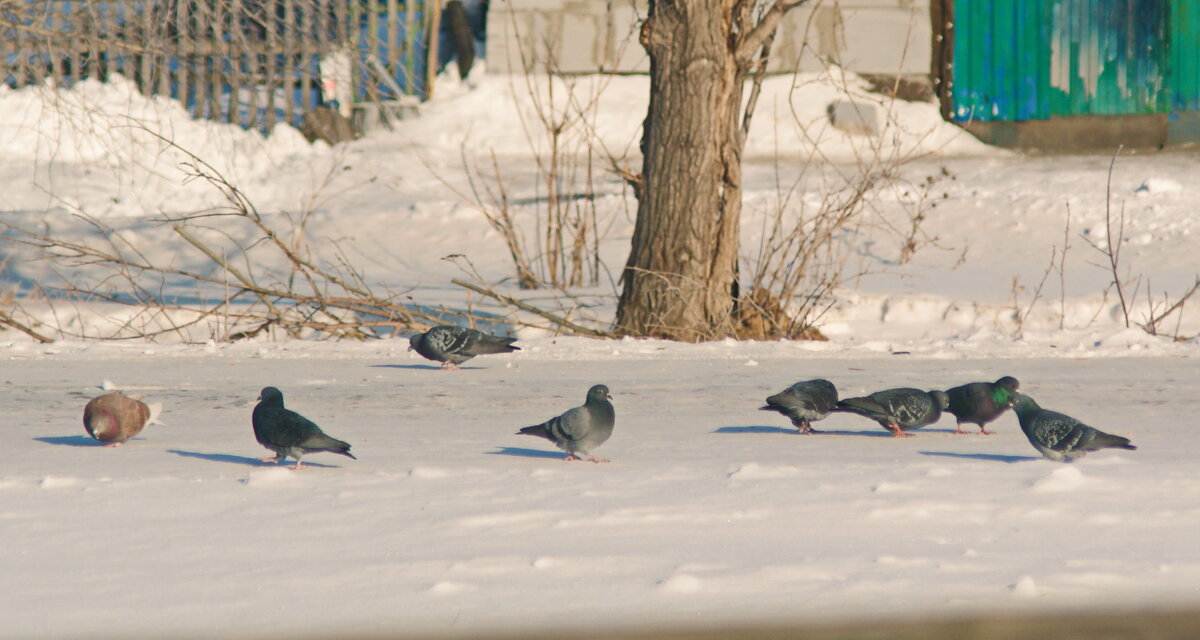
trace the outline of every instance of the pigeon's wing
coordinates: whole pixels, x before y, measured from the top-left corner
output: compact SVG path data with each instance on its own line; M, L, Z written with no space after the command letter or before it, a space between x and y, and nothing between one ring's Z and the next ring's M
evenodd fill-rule
M1076 419L1061 413L1050 411L1042 411L1033 420L1032 430L1040 443L1048 449L1059 452L1066 452L1075 450L1081 441L1087 436L1087 432L1095 430Z
M442 353L463 353L468 351L467 347L473 342L472 335L472 330L455 327L436 327L427 332L426 339L433 348Z
M932 398L924 394L917 395L913 394L895 395L889 399L888 405L899 424L904 425L917 425L929 421L935 410Z
M506 353L520 349L512 344L517 338L509 337L500 337L481 333L477 331L473 331L465 340L463 349L468 352L478 355L502 353Z
M812 398L799 394L793 387L766 398L767 406L763 409L781 411L786 413L795 411L808 412L818 412L817 404Z
M278 409L269 413L266 417L267 422L265 434L271 444L283 447L304 446L305 442L315 437L324 435L317 425L303 416L293 411L286 409Z
M592 416L586 408L581 406L569 410L551 421L550 431L556 435L561 441L570 442L578 441L587 436L593 425Z

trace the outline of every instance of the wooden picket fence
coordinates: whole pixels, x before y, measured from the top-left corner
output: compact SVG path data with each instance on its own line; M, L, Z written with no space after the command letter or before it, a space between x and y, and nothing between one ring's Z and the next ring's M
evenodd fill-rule
M14 88L49 81L61 87L89 78L104 80L117 73L133 80L144 94L176 98L192 115L267 131L278 121L299 125L306 111L331 101L380 103L426 94L434 71L426 61L425 46L432 38L435 51L439 0L195 0L0 0L0 81ZM347 116L350 104L340 104Z

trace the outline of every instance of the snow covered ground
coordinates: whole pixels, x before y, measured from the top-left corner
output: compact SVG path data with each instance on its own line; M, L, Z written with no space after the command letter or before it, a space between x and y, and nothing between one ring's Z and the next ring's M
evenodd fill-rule
M598 341L521 331L520 353L477 358L459 371L439 371L396 338L362 344L293 340L198 344L62 340L43 346L12 330L0 332L0 419L8 453L0 478L0 637L218 636L342 632L456 633L955 615L960 613L1196 604L1200 597L1200 486L1193 461L1200 437L1189 421L1200 408L1200 321L1186 306L1177 342L1125 327L1099 256L1078 234L1103 239L1108 157L1026 158L985 148L937 121L935 106L902 104L888 152L930 154L903 169L912 183L937 174L938 203L924 222L926 245L900 265L896 238L883 231L851 240L870 274L846 285L822 326L830 342L679 344L636 340ZM463 305L444 254L466 252L490 281L511 275L504 246L476 211L429 173L461 186L463 143L475 159L495 148L518 196L536 200L527 103L509 79L487 75L475 88L449 91L420 118L337 149L307 144L290 128L262 136L185 119L174 105L139 98L125 84L86 84L71 92L0 89L0 219L45 225L72 239L93 231L71 213L83 211L137 240L149 257L186 266L202 264L157 221L158 214L195 211L215 202L211 188L182 181L179 152L128 123L135 117L232 177L269 219L286 227L306 207L308 237L352 247L368 279L407 289L420 301ZM940 388L1013 374L1041 404L1132 439L1138 451L1102 451L1069 466L1039 459L1010 414L995 422L996 436L954 436L952 418L900 440L857 416L835 415L816 425L825 435L798 436L778 414L756 411L765 397L800 379L826 376L848 397L896 385ZM1113 206L1125 208L1122 265L1161 296L1185 291L1197 273L1196 153L1122 155L1113 174ZM785 78L769 82L748 152L744 244L751 248L783 185L801 171L807 144L785 102L792 95L801 120L817 124L837 87L808 77L794 94ZM352 445L358 460L315 454L301 473L258 462L249 416L261 386L279 386L288 404ZM565 463L549 443L513 433L578 404L595 382L611 387L618 416L614 437L598 451L608 465ZM163 421L119 449L96 447L79 424L82 407L104 385L164 403ZM612 149L634 148L645 102L644 78L605 79L595 129ZM613 273L623 263L633 222L620 181L605 177L599 204L609 223L600 254ZM848 166L866 143L829 128L813 129L831 166ZM15 252L2 272L10 292L52 274ZM1068 205L1072 217L1064 278L1049 277L1036 303L1032 294L1063 238ZM820 179L801 185L800 198L820 198Z

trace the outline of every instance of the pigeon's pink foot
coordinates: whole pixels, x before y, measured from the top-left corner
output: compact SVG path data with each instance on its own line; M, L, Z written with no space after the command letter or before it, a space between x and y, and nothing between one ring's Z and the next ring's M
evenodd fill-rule
M300 470L304 468L300 460L297 460L297 461L294 467L292 467L292 470Z
M588 456L587 460L593 463L606 463L611 462L607 459Z
M573 454L569 454L565 457L564 461L580 461L583 459L578 457Z
M991 435L995 433L994 431L990 431L985 429L986 428L981 427L979 433L982 435Z
M894 437L914 437L913 434L907 433L900 429L898 425L890 425L887 427Z
M268 457L258 458L257 460L262 462L277 463L281 460L277 455L276 457Z
M957 426L955 431L954 434L957 435L968 435L971 433L961 430L961 426Z

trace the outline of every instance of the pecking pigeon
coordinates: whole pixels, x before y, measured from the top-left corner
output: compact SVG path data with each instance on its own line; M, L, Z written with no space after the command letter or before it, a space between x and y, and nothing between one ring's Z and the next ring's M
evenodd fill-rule
M1043 409L1028 395L1018 394L1013 405L1023 431L1033 446L1047 459L1070 462L1092 451L1108 448L1136 450L1128 438L1105 433L1064 414Z
M148 405L136 397L127 396L118 390L96 397L89 401L84 410L83 421L84 426L89 435L110 447L119 446L142 431L148 423L153 422L161 409L161 405Z
M795 383L786 389L766 399L766 406L760 407L760 410L775 411L789 418L794 426L806 434L816 433L809 423L825 419L835 408L838 401L838 393L835 386L830 381L822 379L814 379Z
M595 463L608 462L608 460L592 456L589 450L604 443L611 436L615 422L615 414L609 390L605 385L595 385L589 389L584 405L572 409L541 424L520 429L517 433L542 437L547 439L568 453L566 461L585 459Z
M934 423L940 418L949 401L945 392L937 390L927 392L912 388L895 388L876 392L864 397L848 398L838 402L835 411L855 413L874 420L897 437L910 437L905 431L923 427Z
M965 423L972 423L979 426L981 434L991 434L995 432L986 430L985 425L993 421L1009 409L1019 390L1019 381L1011 376L1004 376L993 383L985 382L975 382L945 390L949 400L947 411L957 418L956 434L965 434L961 425Z
M516 341L516 337L500 337L487 334L469 328L453 326L435 326L424 333L411 336L409 350L414 350L427 359L439 362L445 367L454 368L478 355L513 352L521 349L511 344Z
M302 469L301 458L305 454L317 452L332 452L356 459L349 451L351 444L330 437L323 433L319 426L302 416L284 407L283 395L276 387L266 387L260 392L259 401L252 413L252 424L256 439L260 444L276 453L275 458L261 458L266 462L282 462L289 456L296 459L295 469Z

